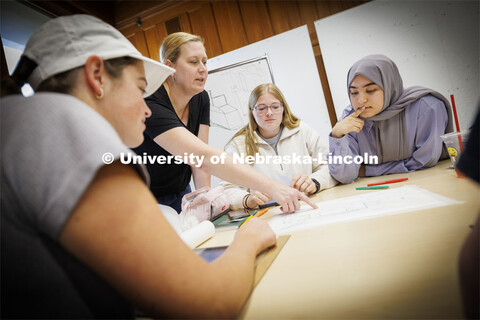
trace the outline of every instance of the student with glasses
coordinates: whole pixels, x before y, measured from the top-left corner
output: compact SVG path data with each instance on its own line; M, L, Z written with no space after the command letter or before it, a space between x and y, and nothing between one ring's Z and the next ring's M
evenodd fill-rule
M328 145L321 139L316 131L292 114L288 105L280 89L272 83L258 85L252 92L249 99L249 123L234 135L224 149L230 154L253 156L258 155L258 161L251 165L256 170L277 181L290 186L308 195L313 194L321 190L332 187L338 183L330 175L327 164L322 164L328 152ZM230 199L232 209L253 209L270 201L270 197L259 190L243 187L233 184L222 182ZM292 158L301 159L300 164Z

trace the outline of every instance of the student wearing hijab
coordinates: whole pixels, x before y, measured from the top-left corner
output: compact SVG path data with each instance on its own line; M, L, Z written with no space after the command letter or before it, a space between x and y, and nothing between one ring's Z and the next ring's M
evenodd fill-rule
M308 195L313 194L336 185L337 183L330 175L326 163L322 163L328 152L328 146L312 128L293 114L285 98L279 88L272 83L258 85L252 92L248 101L249 123L232 137L225 149L228 154L254 156L258 154L265 158L278 156L283 157L296 157L312 159L310 163L254 163L251 167L275 180L289 185ZM230 199L232 209L252 209L270 200L268 196L258 191L225 182L222 182L226 192Z
M345 109L342 116L332 130L329 140L329 149L333 156L378 156L378 164L329 163L330 172L335 179L344 184L350 183L360 176L375 176L409 172L434 166L440 158L447 157L440 135L453 131L452 117L449 103L445 97L434 90L418 86L404 88L402 79L394 62L384 55L370 55L361 59L350 68L347 79L347 89L351 104Z

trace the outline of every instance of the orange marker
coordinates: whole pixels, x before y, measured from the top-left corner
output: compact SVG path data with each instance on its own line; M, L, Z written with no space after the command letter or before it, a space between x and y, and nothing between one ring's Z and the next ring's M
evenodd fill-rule
M253 216L258 217L259 217L261 216L269 210L269 208L266 208L258 212Z
M262 210L257 212L255 215L251 215L241 224L239 228L241 227L249 220L253 217L258 217L262 216L265 212L267 212L269 208L266 208Z

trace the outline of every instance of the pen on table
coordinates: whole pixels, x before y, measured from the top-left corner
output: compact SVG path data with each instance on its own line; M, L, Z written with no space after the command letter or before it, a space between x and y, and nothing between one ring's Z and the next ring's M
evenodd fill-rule
M399 178L401 179L386 180L388 181L379 182L375 183L367 184L368 187L373 186L386 184L400 182L408 180L408 178Z
M383 189L387 189L390 187L388 186L369 186L365 187L357 187L356 190L368 190Z
M253 217L258 217L262 216L265 212L267 212L269 208L265 208L265 209L258 211L255 215L251 215L239 226L241 227L250 219Z
M270 202L272 203L268 203L261 205L259 205L259 209L263 209L269 207L278 206L280 205L276 202Z

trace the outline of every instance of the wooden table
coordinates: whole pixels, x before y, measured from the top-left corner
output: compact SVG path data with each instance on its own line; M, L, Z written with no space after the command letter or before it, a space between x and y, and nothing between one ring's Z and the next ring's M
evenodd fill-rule
M462 318L462 313L457 272L458 253L464 240L480 209L480 187L466 178L458 178L453 170L444 169L450 164L450 160L439 163L436 167L411 173L358 179L352 184L339 186L321 192L314 197L315 202L319 202L358 194L354 187L369 183L405 177L410 178L407 182L391 184L390 189L406 185L414 185L464 203L332 225L328 225L300 231L292 232L289 240L251 295L239 318L253 319L264 318L270 319L370 318ZM227 245L233 238L234 231L217 232L204 246ZM268 219L272 215L266 214L260 219Z

